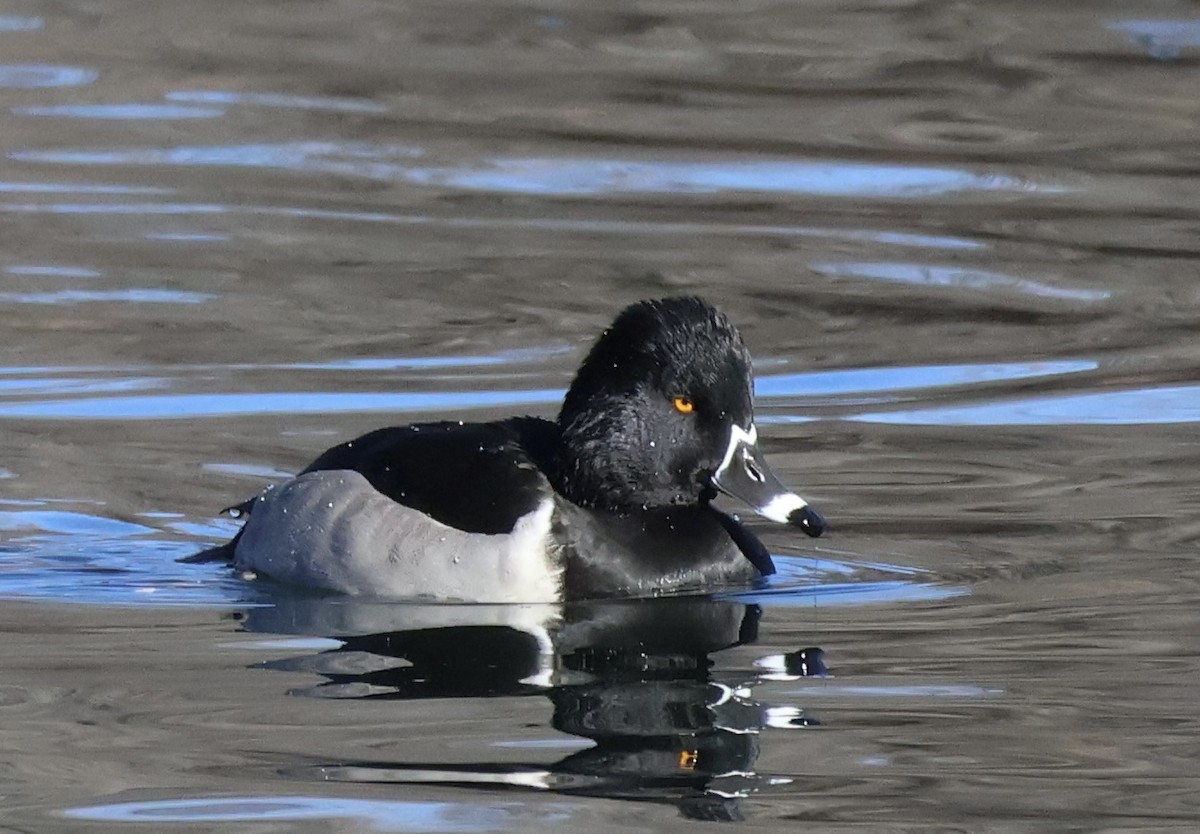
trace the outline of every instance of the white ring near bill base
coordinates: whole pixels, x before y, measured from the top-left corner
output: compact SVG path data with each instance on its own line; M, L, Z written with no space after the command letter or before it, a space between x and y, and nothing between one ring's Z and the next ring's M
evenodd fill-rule
M785 493L774 497L766 506L756 508L759 514L773 521L786 524L790 522L790 517L793 512L808 506L806 501L794 493Z
M730 440L721 463L714 472L718 476L731 466L737 448L745 446L753 447L757 440L757 433L756 426L752 424L748 431L733 423L730 432Z

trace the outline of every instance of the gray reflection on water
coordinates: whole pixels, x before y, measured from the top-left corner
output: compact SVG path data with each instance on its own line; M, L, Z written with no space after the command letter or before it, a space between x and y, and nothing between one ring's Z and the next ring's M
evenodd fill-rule
M345 211L305 207L245 206L175 203L51 203L0 203L0 213L36 214L203 215L234 213L262 216L474 230L515 230L616 235L720 235L775 238L812 237L884 243L890 245L950 249L980 249L986 244L962 238L871 230L794 226L690 222L623 221L534 217L439 217L423 214L397 214L382 212ZM14 184L14 191L38 193L57 193L61 191L85 193L154 193L162 190L103 186L92 188ZM148 234L147 238L169 240L228 240L228 235L179 233L158 235ZM0 192L6 191L5 184L0 183Z
M1057 287L1031 280L995 272L958 266L944 266L916 263L870 262L848 263L810 263L809 268L815 272L833 277L847 277L871 279L915 285L946 287L962 289L1015 292L1045 298L1090 302L1104 301L1112 296L1109 291Z
M566 346L504 351L488 355L469 355L434 357L366 357L351 359L332 360L318 363L297 363L282 365L245 365L245 369L270 368L286 370L390 371L395 370L430 370L448 368L486 367L544 361L551 357L570 352L572 348Z
M99 120L148 120L155 119L164 120L217 118L225 115L225 110L215 108L189 107L174 105L128 103L130 104L101 104L39 105L12 107L13 114L25 116L92 119Z
M823 680L820 687L802 685L785 691L791 695L818 695L823 698L835 698L840 696L882 698L917 698L921 699L936 698L975 699L996 697L1004 694L1004 690L964 684L915 684L883 686L829 684Z
M844 418L862 422L914 425L1132 425L1200 422L1200 385L1177 386L1042 397L963 406L861 414Z
M283 795L275 796L218 797L118 803L67 809L62 812L69 818L109 822L162 824L167 823L194 824L200 822L240 822L264 824L272 822L341 819L362 821L384 831L473 832L511 829L525 806L518 803L496 803L490 804L369 800ZM538 813L549 817L548 821L567 820L566 806L538 805Z
M572 350L566 346L543 346L545 347L502 350L492 354L473 354L453 356L395 356L329 360L325 362L271 363L193 364L182 366L181 370L205 373L235 371L345 370L350 371L430 370L495 366L522 363L541 363ZM0 366L0 375L15 376L98 373L132 373L149 370L158 373L158 366L130 364L126 365L28 366Z
M0 88L28 89L73 86L81 86L93 83L99 78L99 71L90 68L44 64L0 64Z

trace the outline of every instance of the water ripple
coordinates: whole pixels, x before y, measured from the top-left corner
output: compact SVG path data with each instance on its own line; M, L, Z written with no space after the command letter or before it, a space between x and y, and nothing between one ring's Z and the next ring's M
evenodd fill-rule
M895 246L964 250L984 248L985 244L965 238L901 233L891 231L741 223L627 221L586 218L531 217L441 217L425 214L403 214L278 206L239 206L204 203L123 203L0 203L0 213L29 214L187 215L246 214L260 216L468 230L511 230L614 235L669 236L717 235L772 238L809 237L872 242ZM160 189L125 188L117 186L79 187L15 183L11 190L0 182L0 193L9 190L34 193L154 193ZM201 240L227 240L227 234L178 234L146 235L155 239Z

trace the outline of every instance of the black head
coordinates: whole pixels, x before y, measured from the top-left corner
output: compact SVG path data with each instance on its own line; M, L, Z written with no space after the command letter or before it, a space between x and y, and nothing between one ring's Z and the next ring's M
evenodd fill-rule
M719 489L742 499L771 519L799 524L813 536L824 530L824 522L803 500L786 490L770 471L757 447L753 416L751 358L738 331L723 313L696 296L639 302L625 309L599 338L579 370L565 398L558 420L563 439L557 486L567 498L580 505L619 511L705 502Z
M566 396L558 421L564 436L563 489L567 496L580 505L617 509L696 503L724 455L731 424L748 425L752 419L751 370L749 354L737 330L722 313L700 298L686 297L640 302L625 309L598 340L580 368Z

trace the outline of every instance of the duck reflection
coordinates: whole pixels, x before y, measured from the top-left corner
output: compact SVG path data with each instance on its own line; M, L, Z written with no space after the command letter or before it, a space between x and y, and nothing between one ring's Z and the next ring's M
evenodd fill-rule
M712 653L756 641L761 608L739 602L701 598L670 598L556 605L415 605L354 600L293 598L248 613L245 625L253 631L335 635L341 645L316 655L269 662L271 668L318 673L325 681L294 694L334 698L415 699L539 695L553 704L552 727L593 743L552 763L523 766L483 762L447 765L424 762L342 762L300 769L292 774L337 781L444 784L493 789L503 786L618 799L672 803L689 819L741 820L741 799L777 780L754 773L760 731L768 725L800 727L817 723L794 708L771 707L754 700L752 687L762 676L728 680L713 675ZM768 660L771 677L824 675L820 649L808 648Z

